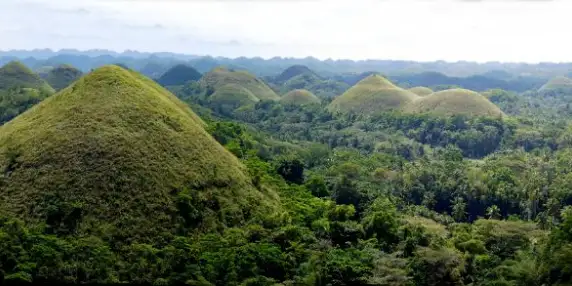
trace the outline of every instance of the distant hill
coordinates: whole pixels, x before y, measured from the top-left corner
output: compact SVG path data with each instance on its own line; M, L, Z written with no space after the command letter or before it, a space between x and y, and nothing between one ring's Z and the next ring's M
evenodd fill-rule
M74 83L71 87L49 98L0 128L0 170L4 170L0 183L0 212L15 216L27 222L46 223L48 231L61 235L100 236L113 237L113 243L130 242L154 243L163 241L176 233L193 233L240 224L271 201L253 186L241 163L204 130L204 123L181 101L151 80L137 73L114 66L105 66L94 71Z
M31 88L40 90L48 92L54 92L53 88L48 85L45 81L41 79L39 75L36 74L26 66L19 62L14 61L7 64L0 68L0 90L5 90L13 88Z
M552 79L542 86L539 90L539 92L553 91L570 92L572 93L572 79L563 76L559 76Z
M275 78L275 82L285 82L295 77L302 75L308 75L308 76L320 78L317 74L306 66L302 65L295 65L288 68Z
M301 105L320 104L320 99L310 92L306 90L301 89L297 89L289 92L281 97L280 102L284 104L291 105Z
M346 113L372 114L378 112L393 110L398 110L402 108L410 102L417 98L415 94L398 87L385 78L379 75L372 75L357 83L343 94L332 101L328 108L331 112Z
M218 67L205 74L200 81L201 86L210 91L207 93L216 93L217 90L225 87L225 93L230 95L229 88L235 88L239 87L242 89L246 90L260 100L279 100L280 98L276 93L261 80L246 71L238 71L220 67ZM242 91L238 92L242 94Z
M232 110L239 107L245 105L253 104L260 101L254 94L247 89L238 84L230 83L217 88L215 92L209 97L211 103L218 105L223 105L231 107Z
M81 77L83 74L81 71L69 65L61 65L49 71L46 77L46 81L50 84L51 87L58 91L67 87L72 83Z
M164 86L172 86L183 85L189 81L198 81L203 75L193 68L187 65L179 64L166 71L157 81L160 84Z
M414 93L419 96L426 96L434 92L432 91L434 90L430 90L432 89L426 87L418 86L419 87L415 87L408 89L409 91Z
M437 92L424 97L421 97L405 107L405 112L416 113L431 113L439 115L458 115L479 116L502 117L504 114L496 105L492 103L484 96L476 92L464 89L451 89Z

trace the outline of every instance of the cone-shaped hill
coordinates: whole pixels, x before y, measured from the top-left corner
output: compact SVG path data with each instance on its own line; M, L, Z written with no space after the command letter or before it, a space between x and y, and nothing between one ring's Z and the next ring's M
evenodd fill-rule
M549 81L539 89L539 92L552 91L554 90L559 91L568 92L572 92L572 79L563 76L559 76L554 78Z
M417 98L415 94L396 86L385 78L379 75L371 75L357 83L343 94L332 101L328 108L331 112L344 113L350 113L371 114L377 112L401 109L406 105Z
M295 65L288 68L275 78L276 83L277 82L285 82L297 76L304 75L306 75L318 78L320 77L313 71L307 67L303 65Z
M253 104L260 101L254 94L247 89L238 84L230 83L232 84L226 84L216 89L216 90L209 98L212 103L231 106L237 108L241 106Z
M484 96L476 92L464 89L450 89L448 90L440 91L418 99L405 107L405 111L411 113L432 113L438 115L458 115L479 116L500 117L504 115L504 114L496 105L492 103Z
M421 86L417 86L419 87L414 87L409 89L409 91L419 96L425 96L429 95L433 93L433 92L434 91L429 88Z
M79 70L69 65L61 65L49 71L46 77L46 81L56 90L61 90L67 87L81 77L83 73Z
M281 97L280 102L284 104L291 105L301 105L320 104L320 99L310 92L306 90L302 89L298 89L289 92Z
M7 64L0 68L0 90L5 90L18 87L21 88L29 88L36 89L41 91L50 93L55 91L49 85L30 69L21 63L13 61Z
M157 81L160 84L164 86L172 86L183 85L189 81L197 81L203 76L197 70L187 65L179 64L166 71Z
M214 69L203 76L200 81L201 85L208 90L210 90L215 93L220 89L224 87L224 94L231 96L233 92L232 89L236 88L236 93L244 97L245 90L249 92L259 100L279 100L280 98L276 93L261 80L257 78L253 75L245 71L236 71L220 67Z
M53 232L67 234L112 235L118 239L137 241L153 241L162 235L181 231L204 230L242 223L263 202L271 203L254 187L238 159L220 145L204 130L202 121L181 101L151 80L137 73L114 66L105 66L90 73L59 93L50 97L0 128L0 213L8 213L30 222L45 222Z

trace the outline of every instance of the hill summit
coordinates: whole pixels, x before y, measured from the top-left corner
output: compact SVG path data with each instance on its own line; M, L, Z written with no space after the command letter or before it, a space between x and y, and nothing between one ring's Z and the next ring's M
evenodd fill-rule
M494 104L481 94L465 89L450 89L448 90L440 91L418 99L408 105L405 109L406 112L417 113L431 113L439 115L457 115L480 116L500 117L505 114Z
M183 85L189 81L198 81L202 76L202 74L192 67L183 64L179 64L166 71L157 81L160 84L164 86L170 86Z
M53 88L52 88L43 80L36 74L26 66L19 62L14 61L7 64L0 68L0 90L5 90L15 88L30 88L39 90L47 92L54 92Z
M371 114L377 112L392 110L398 110L402 108L407 104L417 98L415 94L396 86L388 80L380 75L374 74L362 80L348 90L343 94L332 101L328 108L331 112L348 113L352 113Z
M261 202L267 202L253 185L240 162L205 131L203 121L173 95L149 79L137 73L114 66L105 66L90 73L59 93L50 97L0 128L0 212L9 213L26 221L45 223L52 232L59 234L113 235L116 239L134 241L156 241L163 235L204 229L208 230L243 223Z
M284 104L297 105L299 105L320 104L320 99L313 94L309 91L302 89L298 89L291 91L281 97L280 102Z
M307 75L319 78L315 72L310 69L306 66L302 65L296 65L289 67L276 77L275 80L277 82L285 82L297 76L303 75Z
M280 98L276 93L261 80L246 71L238 71L229 69L222 67L218 67L204 75L200 82L201 86L208 90L210 94L215 93L220 89L225 88L224 94L231 97L234 89L236 89L236 92L242 94L249 93L255 96L259 100L279 100Z

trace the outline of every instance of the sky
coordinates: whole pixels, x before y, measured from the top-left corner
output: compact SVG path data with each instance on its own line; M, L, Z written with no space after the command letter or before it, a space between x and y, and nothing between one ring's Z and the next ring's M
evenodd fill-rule
M0 0L0 50L45 48L58 49L67 48L86 49L135 50L149 52L172 52L189 54L234 57L304 57L311 56L321 59L381 59L427 61L444 60L448 61L555 62L572 62L572 40L570 36L572 1L562 0L349 0L342 1L334 0L137 0Z

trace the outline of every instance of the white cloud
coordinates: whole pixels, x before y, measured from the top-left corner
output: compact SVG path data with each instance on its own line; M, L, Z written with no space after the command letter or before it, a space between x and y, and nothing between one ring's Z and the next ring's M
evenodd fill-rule
M146 51L167 51L228 56L287 56L329 58L375 59L510 61L572 61L572 43L566 38L571 21L566 13L572 9L572 4L567 1L502 1L374 0L255 1L184 1L52 0L1 0L0 8L0 49L21 48L106 48L118 50L131 49Z

